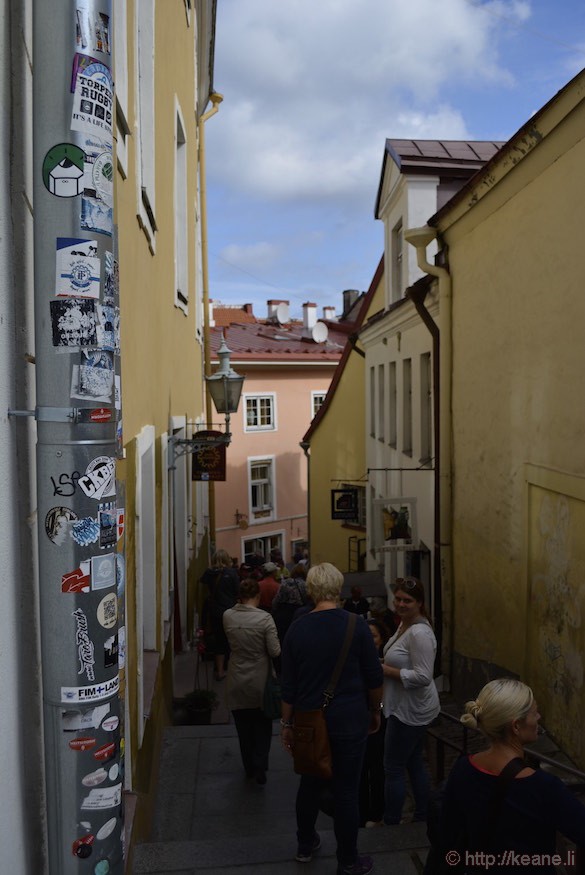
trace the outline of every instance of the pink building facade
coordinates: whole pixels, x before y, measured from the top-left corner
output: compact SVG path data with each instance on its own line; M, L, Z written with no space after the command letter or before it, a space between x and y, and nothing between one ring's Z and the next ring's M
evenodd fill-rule
M316 320L316 304L303 305L303 323L288 320L288 301L268 301L268 319L254 322L232 323L238 316L237 308L216 309L211 336L212 366L223 332L231 353L231 365L245 380L239 410L231 419L232 442L227 450L226 481L215 483L215 523L217 547L226 550L238 563L247 562L255 554L268 558L272 548L281 549L285 562L291 561L296 551L308 547L308 465L301 443L315 413L323 402L353 324L351 319L334 320L334 308L324 308L324 319Z

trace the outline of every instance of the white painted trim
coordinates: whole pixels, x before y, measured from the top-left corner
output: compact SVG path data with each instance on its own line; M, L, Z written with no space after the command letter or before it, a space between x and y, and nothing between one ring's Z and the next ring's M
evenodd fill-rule
M311 420L315 416L317 411L314 410L314 400L316 396L321 395L326 396L328 389L322 389L320 390L311 390L311 406L310 410Z
M276 481L276 472L275 455L266 454L257 456L250 456L247 458L248 482L248 519L250 525L260 525L269 523L278 518L276 496L277 492ZM251 469L252 464L261 462L265 462L271 465L272 508L271 515L260 517L256 519L252 507L252 492Z
M243 431L246 433L255 433L273 431L278 431L277 410L277 397L275 392L251 392L249 393L244 393L242 399ZM262 398L272 398L272 424L268 426L247 426L247 399L260 399Z

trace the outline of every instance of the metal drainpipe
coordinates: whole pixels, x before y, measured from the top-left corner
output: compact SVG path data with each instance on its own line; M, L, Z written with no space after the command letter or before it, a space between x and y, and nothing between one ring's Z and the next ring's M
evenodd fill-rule
M208 253L207 208L206 191L206 167L204 123L219 111L219 104L224 100L221 94L214 92L209 96L213 107L202 115L198 121L200 188L201 234L202 264L202 270L203 330L204 366L204 376L211 376L210 349L209 286ZM214 484L211 480L208 484L209 530L211 549L215 551L215 493ZM212 420L212 413L211 396L205 383L204 387L206 428L210 427Z
M310 443L306 441L302 441L299 445L303 451L307 460L307 530L309 546L309 563L310 565L311 542L311 530L310 526L311 518L311 507L310 503L311 493L310 484L311 480L310 475Z
M440 569L442 613L442 633L441 668L444 676L450 681L453 638L452 548L452 496L451 435L451 396L452 330L452 287L450 274L446 268L429 263L426 258L427 246L437 237L437 230L429 226L407 229L403 237L416 249L418 266L424 273L438 278L440 307L439 318L440 343L439 354L440 405L439 414L439 451L436 455L439 467L438 481L439 489L440 527Z
M440 449L441 445L440 422L440 332L438 326L424 305L424 300L427 294L427 289L421 290L412 287L406 290L406 296L412 300L421 319L431 334L433 347L433 412L435 456L434 471L434 548L433 565L434 571L433 602L439 658L439 670L442 666L443 617L442 604L441 569L441 530L440 507Z

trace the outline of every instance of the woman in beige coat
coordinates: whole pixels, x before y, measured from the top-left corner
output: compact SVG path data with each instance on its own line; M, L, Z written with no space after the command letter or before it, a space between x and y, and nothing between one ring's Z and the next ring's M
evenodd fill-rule
M264 715L262 710L264 690L268 675L272 668L272 659L280 655L280 646L274 621L271 615L259 608L260 592L258 581L246 578L240 585L240 603L225 611L222 620L231 651L228 669L228 706L232 711L238 735L243 765L248 778L255 778L258 784L265 785L272 734L272 720Z

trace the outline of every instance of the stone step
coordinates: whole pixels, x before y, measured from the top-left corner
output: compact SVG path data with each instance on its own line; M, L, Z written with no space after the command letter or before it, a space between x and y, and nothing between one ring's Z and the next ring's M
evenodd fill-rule
M196 841L153 842L137 846L134 855L133 875L182 875L210 870L219 875L262 873L266 875L299 875L299 864L293 859L296 848L294 819L286 832L280 832L283 824L278 822L278 832L271 827L261 833L233 836L223 823L224 838L220 839L203 839ZM360 853L370 853L375 859L375 870L379 873L392 871L393 875L420 875L427 851L426 828L424 824L414 823L393 827L383 827L360 831L359 842ZM335 870L335 837L332 830L319 827L322 845L311 863L311 874L318 875Z

